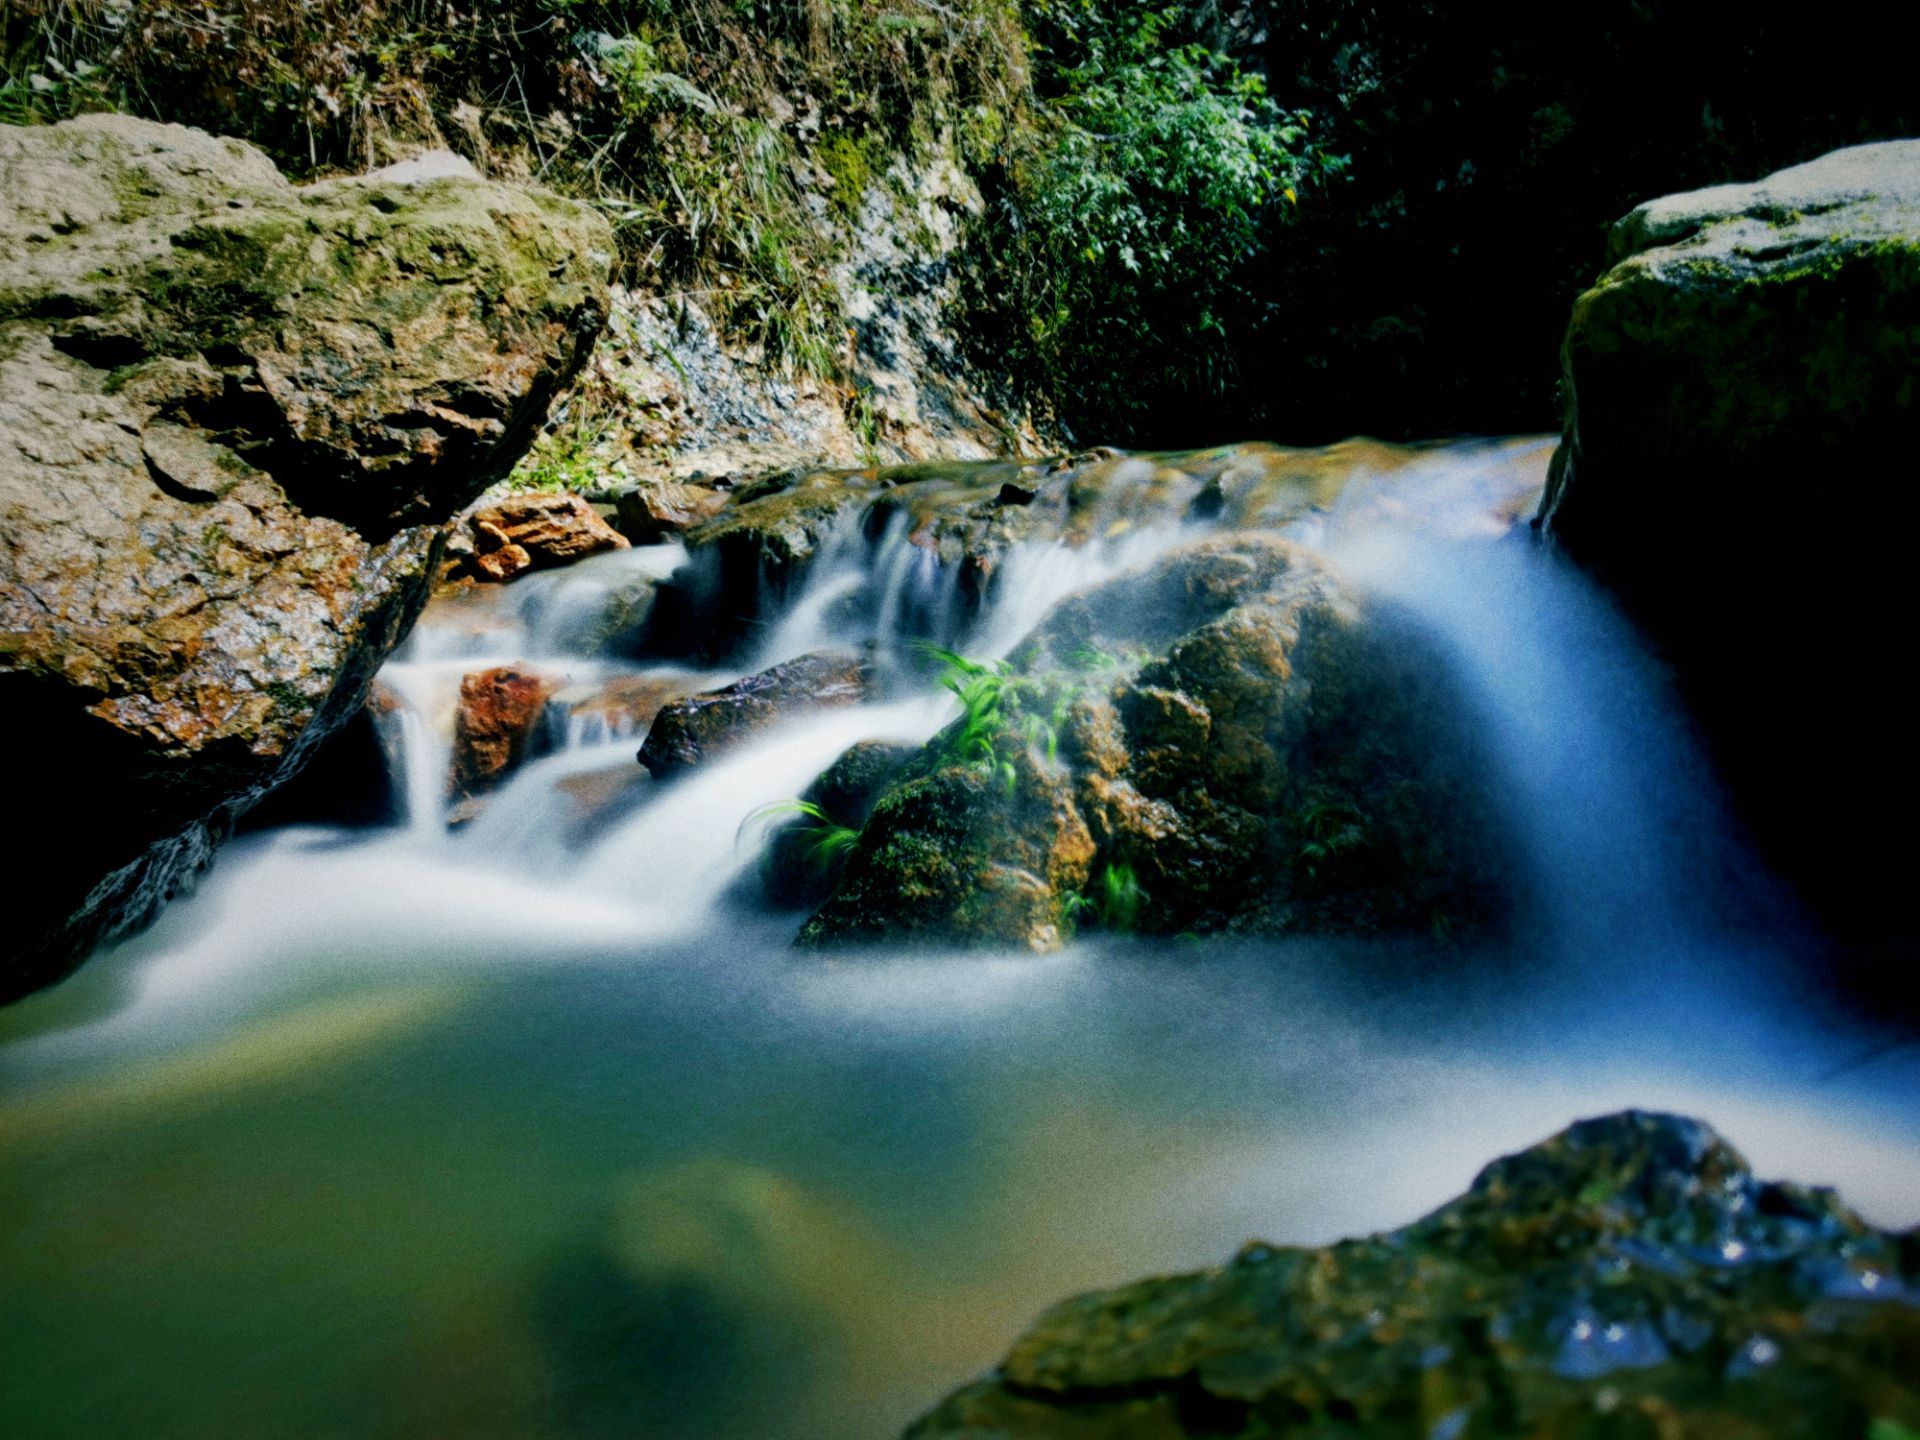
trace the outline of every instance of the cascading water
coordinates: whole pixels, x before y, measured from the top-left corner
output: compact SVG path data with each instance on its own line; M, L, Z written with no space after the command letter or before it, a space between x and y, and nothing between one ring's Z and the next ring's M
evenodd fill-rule
M1221 1259L1250 1235L1307 1243L1402 1222L1459 1189L1481 1163L1584 1114L1631 1104L1702 1113L1769 1171L1834 1183L1880 1224L1920 1220L1912 1052L1823 1079L1861 1040L1781 992L1793 939L1761 882L1745 870L1654 671L1604 604L1512 528L1544 443L1429 448L1385 465L1365 446L1332 455L1339 476L1273 521L1434 639L1495 762L1485 781L1524 843L1536 920L1515 949L1302 940L1184 945L1088 941L1057 956L793 952L798 917L755 899L756 811L792 796L853 741L927 738L952 711L912 649L926 639L975 656L1006 656L1060 598L1220 525L1252 523L1231 481L1206 505L1155 464L1126 462L1072 537L1010 548L980 599L922 543L906 509L876 523L856 508L825 529L811 566L762 601L749 637L710 672L650 650L649 596L687 561L680 547L624 552L435 606L382 675L408 823L390 829L265 831L235 845L200 893L60 988L0 1014L0 1434L48 1437L459 1433L471 1437L882 1437L996 1357L1039 1308L1079 1288ZM797 718L673 783L654 783L634 761L647 705L827 646L870 646L882 693L869 704ZM447 780L461 677L502 664L538 669L556 686L535 755L450 831Z

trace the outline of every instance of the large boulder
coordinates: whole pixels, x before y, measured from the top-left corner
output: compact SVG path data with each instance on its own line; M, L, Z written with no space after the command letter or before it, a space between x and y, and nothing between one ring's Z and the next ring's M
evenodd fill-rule
M1912 606L1906 559L1920 511L1908 476L1920 451L1920 140L1846 149L1758 182L1654 200L1623 219L1612 232L1612 267L1577 301L1564 345L1566 432L1540 516L1549 535L1619 595L1674 667L1740 805L1765 846L1835 926L1858 931L1915 927L1903 893L1908 860L1886 827L1920 800L1920 757L1912 746L1901 665Z
M238 812L293 771L326 735L360 709L373 672L425 602L446 519L512 465L604 322L610 243L606 225L587 208L535 192L468 179L361 178L295 188L249 145L125 117L95 116L47 127L0 129L0 733L10 754L33 757L56 787L28 846L16 847L3 997L55 980L95 943L139 924L209 855Z
M1191 543L1151 565L1061 602L1006 665L949 676L967 712L927 746L873 809L837 888L801 933L803 944L904 938L1051 949L1081 924L1148 932L1348 930L1426 934L1499 921L1508 895L1501 827L1489 812L1470 740L1448 718L1462 714L1436 658L1388 609L1354 599L1310 553L1271 535L1247 533Z
M1579 1123L1551 1141L1489 1165L1464 1196L1401 1231L1310 1250L1251 1244L1225 1267L1077 1297L1044 1314L991 1376L953 1395L907 1432L911 1440L974 1436L979 1440L1175 1440L1179 1437L1551 1437L1555 1440L1712 1436L1743 1440L1909 1435L1920 1422L1920 1314L1909 1298L1920 1279L1920 1246L1869 1227L1828 1191L1756 1180L1743 1158L1703 1124L1679 1117L1630 1112Z

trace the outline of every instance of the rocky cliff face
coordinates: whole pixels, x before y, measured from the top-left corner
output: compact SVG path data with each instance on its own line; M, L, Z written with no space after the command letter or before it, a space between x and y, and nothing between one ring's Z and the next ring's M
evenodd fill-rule
M1847 149L1754 183L1668 197L1640 207L1613 229L1610 268L1576 304L1563 349L1567 426L1541 516L1548 534L1616 591L1677 670L1739 803L1765 846L1837 929L1855 934L1915 930L1904 898L1905 854L1885 837L1920 800L1920 771L1905 716L1909 538L1917 517L1910 475L1920 431L1920 140Z
M605 224L577 204L469 178L368 177L294 188L251 146L176 127L104 116L0 133L0 490L0 729L7 753L51 782L51 797L15 858L3 998L58 978L92 945L143 922L209 855L240 810L298 767L312 747L360 707L373 672L424 603L445 519L513 465L604 322L610 246Z
M1920 1420L1920 1313L1908 1299L1920 1275L1914 1239L1875 1232L1828 1191L1757 1181L1742 1157L1703 1124L1679 1117L1629 1112L1577 1124L1551 1141L1488 1166L1466 1195L1403 1230L1314 1250L1251 1244L1221 1269L1151 1280L1066 1301L1041 1318L991 1376L951 1397L908 1432L911 1438L1173 1440L1179 1437L1557 1437L1807 1437L1907 1435Z

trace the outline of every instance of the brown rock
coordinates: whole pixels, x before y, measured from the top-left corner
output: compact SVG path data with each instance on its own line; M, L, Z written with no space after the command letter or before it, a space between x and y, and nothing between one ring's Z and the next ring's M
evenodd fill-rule
M182 128L99 114L53 126L0 127L0 745L62 776L63 797L8 877L12 908L0 999L58 978L93 944L141 924L207 860L239 811L298 769L320 741L359 711L374 670L411 624L430 588L445 520L512 465L604 322L610 242L604 223L585 206L480 180L337 180L295 188L254 148Z
M692 767L761 733L779 721L808 711L858 703L867 695L868 673L864 660L848 654L816 653L782 664L719 689L673 703L659 713L639 753L639 760L658 780Z
M529 568L546 568L565 565L603 551L629 548L629 542L602 519L582 496L567 493L517 494L474 514L472 524L476 545L475 570L488 580L507 580ZM519 558L488 563L488 556L518 550Z
M637 544L660 544L713 517L729 502L726 492L704 486L661 480L622 494L618 501L618 519L621 530Z
M553 680L536 672L509 666L467 675L462 679L448 794L457 801L470 800L494 790L526 758L544 709L557 687Z
M528 551L518 544L505 544L496 549L475 554L471 562L473 571L479 578L496 583L505 582L530 569L533 563Z

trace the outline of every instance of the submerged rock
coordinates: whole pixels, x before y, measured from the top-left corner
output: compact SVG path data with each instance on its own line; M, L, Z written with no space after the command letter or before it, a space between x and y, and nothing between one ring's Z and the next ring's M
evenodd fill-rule
M1902 847L1886 843L1886 821L1920 804L1920 767L1905 718L1904 617L1911 611L1906 552L1920 506L1896 477L1911 473L1920 445L1920 140L1846 149L1751 184L1720 187L1646 203L1613 228L1610 269L1577 301L1564 344L1566 431L1540 518L1550 536L1614 590L1675 668L1739 805L1771 853L1841 930L1914 932ZM1824 545L1808 543L1823 522L1847 527Z
M815 653L778 665L727 686L667 704L654 721L637 757L656 779L663 779L695 766L759 734L780 721L811 710L855 704L867 696L869 678L867 664L857 656L833 653Z
M501 667L467 675L461 680L448 787L449 798L457 802L474 800L496 789L528 755L547 704L559 687L555 680L537 672L516 667Z
M604 551L629 548L629 541L599 516L583 497L571 493L533 493L514 495L474 513L471 520L476 550L473 565L482 578L496 581L510 579L527 569L566 565Z
M535 192L468 179L331 181L297 189L242 143L114 115L0 133L0 599L0 721L11 753L34 755L63 787L11 877L16 901L0 998L58 979L92 944L140 924L208 858L241 809L297 769L318 742L359 710L374 671L426 601L445 520L516 461L556 391L579 365L605 316L609 233L590 209Z
M800 935L807 945L919 935L942 941L1053 948L1078 924L1149 932L1339 930L1435 932L1497 920L1505 910L1504 849L1477 780L1472 745L1443 719L1458 713L1437 660L1380 609L1362 607L1306 552L1273 536L1246 534L1202 541L1057 605L1002 672L983 667L971 711L930 743L873 810L838 887Z
M1874 1231L1827 1191L1755 1180L1743 1158L1702 1123L1680 1117L1629 1112L1579 1123L1551 1141L1489 1165L1466 1195L1402 1230L1313 1250L1250 1244L1226 1267L1075 1297L1042 1316L990 1377L953 1395L907 1432L912 1439L1213 1436L1538 1437L1831 1437L1904 1434L1920 1423L1920 1253L1911 1240Z

